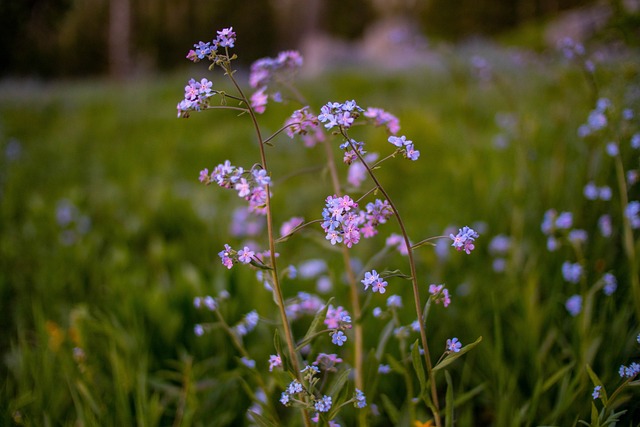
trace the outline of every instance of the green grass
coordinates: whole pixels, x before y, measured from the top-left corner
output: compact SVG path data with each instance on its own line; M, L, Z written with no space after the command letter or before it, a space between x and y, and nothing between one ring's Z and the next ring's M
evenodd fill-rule
M226 160L248 166L260 160L248 119L226 111L195 114L188 120L175 120L175 108L189 74L179 74L120 84L98 81L40 84L18 81L0 84L0 296L1 410L3 425L243 425L250 400L244 390L255 385L237 361L239 356L221 330L196 339L192 325L205 320L192 306L193 297L228 290L232 297L221 310L231 324L255 307L263 317L277 318L271 296L246 269L224 270L216 255L224 243L233 241L228 232L232 210L241 204L235 195L197 183L198 171ZM426 290L428 283L445 283L455 292L451 308L432 307L428 339L437 344L455 335L466 345L482 335L483 343L450 367L456 397L479 386L481 391L456 410L457 425L500 426L571 425L590 416L592 386L584 368L588 362L612 392L619 380L617 369L640 355L634 337L639 333L617 221L615 238L599 239L595 226L599 214L609 211L620 219L619 206L585 201L581 190L589 179L616 188L612 162L602 154L605 140L580 140L575 133L595 104L580 71L551 57L513 58L527 54L479 46L479 52L489 60L502 83L478 82L469 71L470 48L442 52L442 67L389 74L346 69L300 85L316 109L327 101L357 100L359 105L382 107L398 116L405 133L423 154L417 163L397 159L384 165L378 175L396 201L414 241L442 233L448 227L482 222L482 235L472 256L450 252L448 260L440 260L428 246L417 251L418 271ZM576 224L591 236L585 250L589 284L611 269L619 279L619 292L608 298L597 292L589 328L582 328L584 315L573 319L564 308L566 298L577 291L561 279L561 263L574 255L568 247L549 254L540 226L545 210L573 211ZM275 223L279 225L293 215L318 218L329 190L329 177L321 173L294 175L281 182L278 178L316 165L322 153L281 136L267 153L274 180ZM601 95L609 97L617 108L630 107L640 116L638 58L614 59L598 68ZM339 263L341 258L308 233L278 247L285 266L318 256ZM244 343L262 370L273 351L272 327L262 324ZM508 234L513 240L506 273L494 273L487 245L496 234ZM519 118L507 148L495 149L496 113L511 113ZM67 199L91 224L83 233L74 222L62 228L56 221L56 206ZM399 407L404 403L402 378L382 377L377 391ZM379 236L352 249L355 257L366 261L398 227L389 223ZM276 105L262 117L265 135L277 130L293 107ZM358 129L356 138L366 140L370 151L389 150L381 130ZM389 291L404 296L403 322L413 321L410 287L391 281ZM312 281L288 280L283 284L286 296L315 289ZM376 347L381 322L367 318L366 347ZM640 413L637 392L628 396L626 425ZM393 255L384 261L391 268L405 268L403 258ZM14 161L3 154L18 141L22 151ZM638 167L638 155L624 148L630 167ZM379 397L380 426L390 422ZM346 287L335 284L335 298L346 298ZM85 355L74 358L73 348L81 347ZM630 200L638 200L638 188L631 188ZM385 302L375 294L370 308ZM222 75L215 75L214 85L224 86ZM63 235L75 239L71 245L62 244Z

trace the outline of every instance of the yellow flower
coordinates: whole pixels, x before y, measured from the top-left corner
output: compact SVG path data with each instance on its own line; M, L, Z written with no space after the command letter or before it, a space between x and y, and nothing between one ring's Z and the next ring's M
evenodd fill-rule
M425 422L424 423L416 420L415 422L414 420L414 427L432 427L433 425L432 420L429 420Z

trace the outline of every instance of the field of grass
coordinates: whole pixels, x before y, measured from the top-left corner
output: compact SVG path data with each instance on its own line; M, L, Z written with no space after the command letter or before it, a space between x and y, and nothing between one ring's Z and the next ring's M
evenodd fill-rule
M198 183L198 172L228 160L247 167L261 160L249 120L231 111L208 111L177 120L174 111L188 77L209 77L217 88L231 88L222 75L200 69L126 83L91 81L44 84L20 81L0 82L0 425L228 426L252 424L247 415L259 377L240 362L241 355L220 327L198 338L193 325L217 320L212 313L194 308L195 296L231 294L218 310L231 325L255 308L262 318L256 330L244 337L244 346L268 383L268 398L286 426L300 421L296 410L279 405L280 381L269 374L266 361L274 351L273 329L279 318L271 296L249 268L224 269L217 254L226 242L238 248L244 240L230 230L233 211L244 204L234 193ZM612 55L596 63L595 90L578 66L552 51L543 55L479 45L442 50L438 67L390 73L358 69L339 70L298 84L316 111L327 102L355 99L361 107L381 107L399 117L403 133L422 153L417 163L393 158L377 172L402 214L412 240L418 241L469 225L481 233L472 255L425 246L415 250L424 301L429 283L446 283L454 299L450 307L432 306L427 328L435 361L453 335L466 345L482 336L482 342L447 368L453 385L448 391L442 374L439 394L452 393L457 400L454 426L571 426L582 420L592 423L592 405L599 411L603 401L593 399L589 365L610 396L622 382L617 369L640 360L640 305L638 301L638 239L624 219L624 201L640 200L639 184L621 186L619 174L640 168L638 153L629 143L640 128L640 59L637 53ZM267 151L273 182L274 222L278 227L292 216L320 219L325 198L332 193L327 172L317 168L323 152L280 134ZM342 278L341 253L325 243L319 225L278 246L281 267L319 258L326 260L333 290L320 296L346 306L349 291ZM371 425L413 425L406 382L400 372L370 376L366 388ZM372 317L372 307L383 306L389 294L402 295L405 307L397 312L403 325L416 319L409 282L389 280L388 295L367 295L363 317L365 354L379 346L379 335L386 322ZM541 225L548 209L573 213L573 228L587 231L587 241L549 251ZM626 387L608 410L624 410L619 426L640 425L639 388ZM354 262L364 264L398 228L392 220L377 235L351 249ZM577 131L603 96L610 100L606 127L582 139ZM264 135L274 133L297 105L271 105L260 119ZM372 151L389 152L385 134L378 128L354 130ZM317 292L315 279L283 279L284 297ZM611 200L587 200L582 191L589 181L612 189ZM564 261L581 263L584 274L578 284L568 283L561 274ZM406 269L403 256L389 253L377 270ZM473 55L482 55L491 71L488 78L478 77L471 65ZM608 271L617 277L617 290L609 296L602 292L601 276ZM573 317L564 305L574 293L583 296L582 312ZM511 244L503 255L491 250L490 243L498 235L508 236ZM603 214L611 214L613 234L603 238L597 224ZM302 337L311 318L294 323L294 334ZM393 338L385 351L394 358L402 357ZM344 412L341 425L356 425L354 412ZM620 155L608 156L605 145L617 141ZM430 417L426 406L414 407L420 421ZM345 344L340 356L349 361L351 349ZM246 84L246 72L237 77ZM634 116L623 118L625 108Z

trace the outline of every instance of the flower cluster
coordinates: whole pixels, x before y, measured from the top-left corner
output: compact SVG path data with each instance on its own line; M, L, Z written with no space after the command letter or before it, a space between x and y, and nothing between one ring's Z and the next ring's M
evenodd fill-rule
M449 237L453 240L452 246L459 251L464 250L468 255L475 247L473 243L479 236L477 232L465 225L455 236L451 233Z
M236 251L227 244L225 244L223 250L218 253L218 257L219 256L223 265L229 269L231 269L235 263L239 262L243 264L250 264L256 254L250 248L246 246L242 249L238 251Z
M278 367L282 367L282 360L280 355L276 354L277 355L270 355L268 362L269 364L269 371L272 372L274 368Z
M597 200L599 199L605 201L609 201L612 196L612 191L610 187L605 185L605 186L598 187L594 182L590 182L585 185L583 192L584 196L589 200Z
M245 315L243 319L235 325L232 329L237 335L241 337L246 335L254 329L257 325L259 321L259 316L256 310L253 310Z
M207 57L213 60L217 53L218 47L229 48L233 48L236 40L236 34L233 30L233 27L229 27L218 31L215 39L211 42L200 42L194 45L194 49L189 51L186 57L193 62L197 62Z
M582 295L575 294L568 298L565 304L565 307L569 314L574 317L581 313L582 307Z
M374 126L385 126L389 134L393 135L397 134L400 129L399 119L392 114L380 108L368 107L366 111L363 114L363 116L370 120Z
M606 98L600 98L597 102L595 108L590 112L586 123L582 125L578 128L578 135L582 138L584 138L603 129L608 125L608 121L606 113L611 106L610 100Z
M331 305L329 305L324 322L328 329L351 329L351 318L348 312L341 306L335 308Z
M351 100L343 103L334 102L330 102L321 107L321 113L318 117L318 120L323 123L326 129L331 129L335 127L340 127L343 129L347 129L351 127L355 119L357 119L364 110L356 104L355 100Z
M319 353L316 359L312 364L319 367L323 370L327 372L338 372L336 367L338 364L343 362L343 359L337 356L337 354L333 354Z
M429 291L432 300L436 303L443 303L444 307L448 307L451 302L450 295L448 289L442 284L438 285L432 284L429 287Z
M366 272L363 280L361 280L365 288L365 292L371 286L373 292L378 292L382 294L386 292L386 287L388 283L380 277L376 270L369 271L371 272Z
M625 211L625 215L629 221L632 228L636 229L640 228L640 201L632 201L627 204Z
M402 153L404 157L409 159L415 161L420 157L420 151L416 150L412 141L405 138L407 137L403 135L399 137L393 135L388 137L388 142L397 147L397 150Z
M583 273L583 266L579 263L572 263L568 261L565 261L562 266L562 273L564 280L570 283L575 283L573 284L579 283Z
M190 114L190 111L200 111L209 107L209 98L217 94L217 91L212 90L212 82L203 77L199 82L191 78L185 88L185 92L184 99L179 102L177 106L178 114L176 115L180 118L188 118Z
M635 362L628 365L630 366L621 365L619 369L619 373L620 377L625 378L633 378L637 375L640 374L640 364Z
M299 292L297 296L287 301L285 308L287 315L290 319L295 320L305 315L315 315L324 305L324 301L317 296L304 292Z
M249 211L261 214L266 214L266 200L267 196L265 186L269 184L271 180L264 169L254 167L249 171L245 171L243 167L232 166L228 160L222 164L218 164L210 174L207 168L200 171L199 177L199 181L207 185L215 183L221 187L236 190L239 197L243 198L249 202Z
M276 91L270 94L268 86L273 80L286 80L290 78L292 74L300 68L303 62L302 56L296 51L283 51L275 58L263 58L256 60L251 66L249 80L251 87L258 89L251 95L251 104L255 111L260 114L265 111L269 96L276 102L282 102L282 96L280 92Z
M550 209L545 212L541 228L542 232L547 236L547 249L550 251L554 251L558 249L560 245L558 238L559 232L565 232L573 227L573 214L570 212L561 212L560 214L554 209Z
M295 110L290 117L286 120L284 125L286 134L292 139L295 135L306 135L310 132L315 133L319 126L319 121L317 117L310 112L309 106L306 106L301 109Z
M326 205L322 213L323 220L322 227L326 235L326 239L330 241L332 245L343 242L349 248L360 241L361 235L366 238L370 238L377 234L377 226L386 223L393 213L390 204L385 199L384 201L377 199L373 202L368 203L364 210L357 210L358 204L347 195L339 197L334 195L326 198Z

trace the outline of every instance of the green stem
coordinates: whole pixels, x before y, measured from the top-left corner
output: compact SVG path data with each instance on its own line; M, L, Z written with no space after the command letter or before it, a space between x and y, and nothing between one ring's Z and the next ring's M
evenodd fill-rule
M294 343L293 334L287 317L282 289L279 280L276 259L274 231L271 204L270 187L268 183L263 186L266 194L267 227L271 266L272 266L271 274L273 285L273 290L275 293L290 358L297 380L302 382L300 371L298 358ZM268 170L264 146L265 146L258 123L256 115L250 103L241 88L233 77L233 73L228 68L223 67L238 92L248 107L248 111L258 139L262 169ZM301 408L303 420L306 427L311 427L309 415L305 409Z
M431 362L426 334L426 326L424 323L420 298L415 261L413 254L413 250L402 218L397 208L388 194L375 175L372 169L366 162L343 129L341 128L342 135L349 143L359 159L367 170L367 172L388 202L400 227L402 236L407 249L411 274L412 287L417 318L419 323L421 340L424 352L424 357L431 388L431 396L435 409L433 413L437 427L441 427L441 420L439 410L439 403L436 385Z

